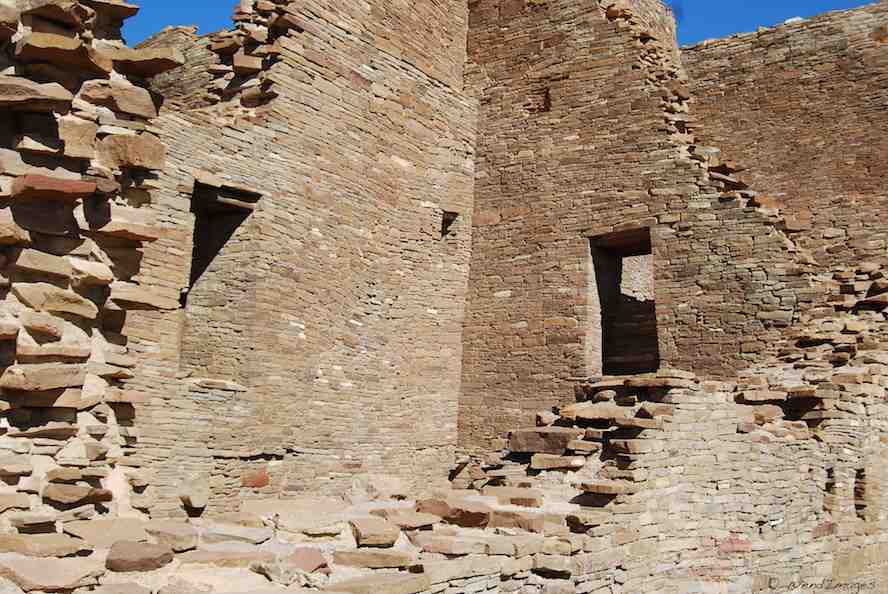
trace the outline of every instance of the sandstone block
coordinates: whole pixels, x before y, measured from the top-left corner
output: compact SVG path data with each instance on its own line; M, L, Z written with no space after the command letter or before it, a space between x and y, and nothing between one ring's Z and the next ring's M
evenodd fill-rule
M95 549L108 549L115 543L119 541L134 541L143 542L148 540L148 535L145 529L145 523L140 520L119 518L111 520L82 520L65 523L63 527L64 532L81 539Z
M0 212L0 246L18 245L22 245L30 243L30 236L28 232L17 224L12 215L9 209L2 209Z
M32 474L33 468L29 457L24 455L7 455L0 458L0 477L14 477Z
M336 551L334 554L333 562L338 565L353 567L359 567L371 569L398 568L407 568L413 561L413 557L410 553L398 550L372 549L357 549L359 550Z
M65 290L47 283L17 283L13 285L12 291L21 302L35 310L59 313L67 313L94 320L98 312L97 306L92 302L71 291Z
M418 512L431 514L442 518L444 522L464 527L470 527L483 528L487 526L492 509L487 505L483 503L451 497L444 499L428 499L417 502L416 508Z
M80 505L98 503L111 501L113 497L111 491L105 489L101 489L85 486L61 484L50 484L43 490L43 499L55 503L66 505Z
M8 579L26 591L38 590L47 592L66 591L95 584L104 571L100 561L94 558L56 559L28 557L12 553L0 554L0 576Z
M362 547L388 547L393 546L400 536L400 529L395 525L381 518L375 517L368 517L351 520L350 525L358 545Z
M576 439L581 439L584 435L584 430L561 427L541 427L537 428L515 431L510 434L509 443L509 450L518 453L532 453L563 454L567 449L569 443Z
M491 515L488 526L491 528L513 528L535 533L543 533L545 528L545 515L541 513L517 511L505 510L494 510Z
M141 77L149 78L184 65L185 59L181 52L175 48L146 48L134 49L123 47L125 48L111 48L103 49L102 53L113 61L116 69L120 72Z
M425 552L449 555L487 554L488 550L488 545L484 538L475 538L432 532L418 532L411 535L411 541Z
M128 3L123 0L80 0L81 3L91 8L101 15L106 17L115 22L121 22L136 15L139 10L138 6Z
M118 80L112 81L95 80L87 82L82 86L79 97L87 102L106 107L115 111L148 119L156 118L158 114L156 106L149 91L143 88Z
M74 96L58 83L39 84L23 78L8 76L0 76L0 107L10 110L30 112L65 112L69 109Z
M58 125L59 135L64 147L63 152L66 157L81 159L91 159L95 157L98 127L96 123L71 115L67 115L58 118Z
M90 13L74 0L19 0L19 5L22 15L36 16L49 21L61 24L67 27L77 29L83 24L84 19L89 17Z
M96 74L105 75L111 72L113 67L112 62L91 48L86 46L78 39L50 33L38 33L34 32L25 36L16 43L15 56L24 63L49 63L62 68L71 68Z
M154 520L145 525L145 530L152 538L156 543L168 546L175 552L182 552L197 548L198 543L198 532L196 528L190 524L185 522L169 520L170 521L158 520Z
M541 507L543 502L543 497L542 493L536 490L532 489L512 487L498 487L492 486L483 488L482 495L496 497L499 503L506 505L515 505L536 508Z
M92 195L97 190L94 182L71 180L31 174L15 178L12 187L12 198L19 199L55 200L73 202Z
M110 570L116 572L143 572L158 569L172 562L174 556L173 551L168 545L131 541L118 541L111 547L106 560L106 567Z
M144 133L140 135L110 135L103 139L99 146L99 154L101 162L112 169L117 169L130 167L140 169L156 170L164 167L166 156L166 147L160 140L150 134Z
M387 594L417 594L430 588L428 577L422 574L397 574L395 575L377 575L352 579L345 581L333 583L323 589L327 591L355 594L379 594L383 592Z
M111 300L121 304L128 304L156 309L172 310L179 309L180 305L178 301L158 294L137 284L120 281L114 281L111 286Z
M75 280L79 285L88 286L105 286L109 285L113 282L114 278L113 272L110 267L103 263L90 261L79 258L69 258L68 260L72 270L72 274Z
M561 456L549 454L534 454L531 461L531 468L538 470L577 470L586 465L586 458L581 456Z
M59 363L47 363L45 364L18 364L6 368L0 376L0 387L11 390L33 391L54 390L52 389L82 386L86 375L85 367L81 365L70 365Z
M238 542L243 542L253 544L260 544L272 538L273 534L273 530L266 528L256 528L216 522L204 524L201 533L201 541L205 543Z
M215 568L246 568L256 563L273 563L277 556L272 552L259 549L252 545L244 543L229 543L206 545L200 549L186 552L178 556L179 560L184 564L203 565L211 566Z
M386 519L393 524L404 530L430 529L433 525L441 522L442 518L436 515L428 513L424 513L411 510L406 510L397 509L393 510L377 510L372 513Z
M234 55L233 62L233 66L235 73L242 76L256 74L262 70L263 61L261 57L247 55L242 52L239 52Z
M48 534L34 534L6 535L0 536L0 550L10 553L14 553L30 557L68 557L91 549L88 544L83 541L63 534L50 533Z
M9 510L16 509L26 510L30 508L30 499L26 493L6 493L4 494L0 494L0 514ZM0 550L4 550L2 546L0 546ZM9 551L13 553L18 551Z
M61 257L30 249L26 249L21 251L15 261L15 267L18 269L66 278L72 276L73 270L68 261Z

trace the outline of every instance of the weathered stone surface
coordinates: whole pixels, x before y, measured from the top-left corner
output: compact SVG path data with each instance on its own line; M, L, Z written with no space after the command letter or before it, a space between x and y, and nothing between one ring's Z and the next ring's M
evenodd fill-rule
M73 271L70 264L63 258L35 250L25 249L20 252L15 260L15 264L16 268L37 273L43 273L51 276L68 277L72 275Z
M73 95L63 87L56 83L39 84L23 78L8 76L0 76L0 107L15 111L52 112L50 111L64 112L68 110L73 99Z
M338 565L373 569L396 568L406 568L414 561L413 555L407 552L393 549L366 549L335 551L333 562Z
M105 489L87 487L76 485L54 484L49 484L43 492L43 498L48 501L66 505L81 505L89 503L97 503L112 501L112 493Z
M442 518L445 522L465 527L485 527L489 521L492 509L486 504L454 497L448 498L437 498L418 501L416 508L418 512L431 514Z
M491 496L496 497L499 503L506 505L516 505L535 508L541 507L543 503L543 496L541 492L533 489L510 487L494 487L485 487L482 492L486 496Z
M92 195L96 189L95 183L86 181L78 181L61 179L38 175L26 175L15 179L12 186L12 197L18 199L56 200L73 202Z
M30 499L26 493L7 493L5 494L0 494L0 513L15 509L30 509ZM21 552L19 551L9 550L12 552Z
M242 542L254 544L260 544L270 539L273 535L273 530L266 528L256 528L218 522L214 522L203 525L200 538L202 542L209 543L232 542Z
M368 517L351 520L350 524L358 546L377 547L389 547L394 545L400 535L400 529L396 525L389 522L384 519L375 517Z
M36 310L57 313L67 313L89 319L94 319L98 312L97 306L92 302L71 291L68 291L46 283L18 283L13 286L13 292L23 303Z
M168 545L131 541L118 541L111 547L106 560L106 567L110 570L116 572L143 572L158 569L172 562L174 555L173 551Z
M15 477L23 475L28 475L32 473L33 467L30 460L27 456L13 455L0 457L0 476L5 477Z
M89 545L83 541L63 534L25 534L23 535L8 535L0 536L0 550L10 553L14 553L30 557L66 557L75 555L91 549Z
M100 143L98 151L101 161L109 167L117 169L129 167L141 169L162 169L165 163L166 151L164 144L155 137L149 134L139 135L113 135L105 137Z
M148 535L145 529L145 522L134 519L121 519L112 520L88 520L69 522L63 526L64 532L83 540L93 547L99 549L110 549L113 544L119 541L129 541L144 542L148 540Z
M64 68L73 68L106 75L112 71L111 61L103 57L97 52L91 48L86 46L78 39L50 33L30 33L19 40L16 45L15 52L16 58L26 63L39 62L49 63Z
M26 591L38 590L50 592L73 589L98 583L97 579L105 572L99 559L91 558L81 559L52 559L27 557L13 553L0 554L0 576L10 580Z
M18 6L22 15L35 16L72 28L79 28L83 23L83 19L89 16L88 12L74 0L19 0Z
M94 262L78 258L69 258L69 262L72 269L72 273L78 284L90 286L106 286L111 284L114 280L114 276L113 272L109 266L100 262Z
M409 510L393 509L395 510L381 510L372 512L376 515L383 517L391 523L399 527L404 530L412 530L428 528L442 521L441 517L430 513L426 513Z
M64 155L71 158L91 159L95 156L96 148L98 127L96 123L71 115L67 115L58 118L58 125L59 137L64 146L63 151Z
M150 290L135 284L118 281L111 284L111 299L116 302L124 304L130 304L158 309L174 310L179 309L179 305L178 301L157 294Z
M121 72L143 77L152 77L185 64L185 58L177 48L144 48L140 49L122 48L108 48L100 51L113 61L116 69Z
M157 543L169 546L175 552L183 552L196 548L198 544L198 537L199 533L195 527L185 522L171 520L167 521L159 520L155 520L145 525L145 530Z
M542 427L538 428L514 431L510 434L509 449L515 452L530 453L543 453L560 455L566 452L569 443L576 439L581 439L584 435L584 431L565 427Z
M30 243L30 236L28 232L17 224L8 209L0 210L0 245L18 245Z
M399 575L382 575L359 578L340 582L336 582L323 589L332 592L345 592L353 594L377 594L381 592L388 594L417 594L429 588L430 584L428 578L421 574L416 575L406 574Z
M138 13L139 9L135 4L128 3L122 0L80 0L81 3L93 9L100 14L104 15L115 21L122 21L130 18L134 16Z
M137 86L118 81L107 81L95 80L86 82L81 89L79 97L91 103L107 107L116 111L148 119L157 117L157 109L149 91Z
M19 364L6 368L0 376L0 387L11 390L37 391L80 386L84 383L86 372L85 367L81 365L73 365L58 363L48 363L44 364Z

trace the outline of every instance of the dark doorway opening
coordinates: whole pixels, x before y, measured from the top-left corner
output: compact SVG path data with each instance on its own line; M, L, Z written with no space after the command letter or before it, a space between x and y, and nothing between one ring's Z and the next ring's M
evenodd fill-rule
M195 215L195 221L192 252L192 260L188 291L183 294L183 307L187 301L187 296L238 229L254 211L258 196L210 186L197 183L192 198L192 211Z
M593 343L588 352L595 361L590 361L591 366L600 365L601 372L606 375L628 375L655 372L660 366L657 320L654 293L652 248L650 230L645 228L613 233L591 239L592 277L589 282L592 290L589 337Z

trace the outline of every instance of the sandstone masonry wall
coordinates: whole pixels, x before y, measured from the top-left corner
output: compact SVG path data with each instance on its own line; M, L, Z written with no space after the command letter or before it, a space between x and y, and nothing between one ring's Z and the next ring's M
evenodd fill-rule
M718 150L699 146L687 123L693 119L685 72L678 60L672 15L658 2L588 4L566 0L531 2L481 0L471 3L468 77L480 103L472 268L465 335L464 384L460 418L461 444L476 448L543 408L570 399L572 377L602 374L600 310L589 239L647 228L650 232L660 358L662 364L727 378L746 360L752 360L798 313L798 304L810 299L795 245L777 228L779 213L761 209L750 186L735 177L732 165L721 161Z
M213 107L164 111L159 124L173 163L161 177L161 217L183 235L173 255L163 243L149 263L159 270L178 270L180 289L188 284L194 216L190 211L196 183L224 195L248 192L258 198L252 212L197 282L177 323L169 322L169 331L188 347L172 365L182 379L175 390L158 391L145 453L158 464L159 491L167 497L163 513L180 513L176 496L184 474L212 484L210 510L223 511L237 505L238 494L343 490L356 474L383 470L422 484L445 481L456 443L456 409L460 385L462 325L472 221L474 107L458 86L464 52L457 42L465 8L420 4L407 11L391 9L332 17L332 5L278 2L274 7L244 4L236 15L237 29L212 37L210 47L216 51L209 90L183 89L176 94L187 103L211 90ZM388 29L411 40L400 57L380 35ZM221 361L221 366L199 364L201 357ZM258 71L244 66L256 56ZM187 80L205 80L188 72Z
M725 158L734 159L749 168L743 178L787 211L789 229L798 234L798 241L823 265L852 265L857 261L885 260L886 230L879 216L859 216L863 213L884 211L888 199L884 156L888 150L885 106L888 96L888 4L882 2L858 9L822 15L805 21L684 48L681 55L690 76L699 138L709 144L722 148Z

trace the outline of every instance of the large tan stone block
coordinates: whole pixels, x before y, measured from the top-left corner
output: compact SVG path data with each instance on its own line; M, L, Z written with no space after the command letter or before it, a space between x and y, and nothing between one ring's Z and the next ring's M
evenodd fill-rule
M0 76L0 106L8 110L30 112L66 112L69 108L74 96L58 83L39 84L20 77Z

